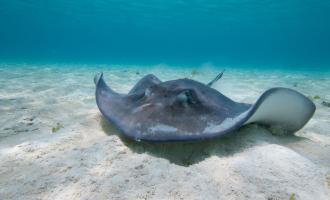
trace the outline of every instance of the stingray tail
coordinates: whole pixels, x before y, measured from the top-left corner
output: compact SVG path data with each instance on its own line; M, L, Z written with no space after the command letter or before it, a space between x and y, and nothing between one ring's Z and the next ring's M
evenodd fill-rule
M210 87L222 77L224 72L225 72L225 69L220 73L211 81L206 85Z

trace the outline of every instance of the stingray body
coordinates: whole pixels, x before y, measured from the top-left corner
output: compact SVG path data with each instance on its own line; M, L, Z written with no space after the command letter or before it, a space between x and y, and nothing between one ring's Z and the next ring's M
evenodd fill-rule
M233 132L246 124L253 123L258 123L268 126L274 130L279 130L286 133L294 133L305 125L312 116L315 110L315 105L307 97L296 91L286 88L273 88L268 90L261 95L255 104L238 103L225 96L211 87L214 82L221 78L222 74L219 75L207 85L190 79L181 79L163 82L159 80L156 76L150 74L141 79L131 90L128 94L120 94L111 89L106 83L103 78L103 74L95 76L94 81L96 85L96 102L101 112L105 117L109 121L122 132L125 136L138 141L142 140L151 141L175 141L204 140L222 136Z

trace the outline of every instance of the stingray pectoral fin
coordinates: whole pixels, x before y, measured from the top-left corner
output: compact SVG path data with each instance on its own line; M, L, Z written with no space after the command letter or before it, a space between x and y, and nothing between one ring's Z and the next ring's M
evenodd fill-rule
M103 73L99 73L95 75L94 80L95 86L96 84L96 96L98 96L97 94L103 92L108 94L109 95L119 95L119 94L110 88L105 82L103 77Z
M101 77L103 77L103 73L101 72L102 73L97 73L94 77L94 84L97 85Z
M257 123L267 125L271 127L275 131L279 131L282 133L293 133L297 131L303 127L309 120L313 115L315 111L315 106L313 102L305 96L298 92L287 88L272 88L261 95L261 96L257 101L251 108L248 119L244 124L253 123Z
M94 79L96 84L96 89L95 96L97 105L103 116L117 128L123 132L127 132L123 129L125 121L120 117L122 114L122 99L125 95L124 94L120 94L111 89L106 83L103 78L103 74L98 74L100 75L96 75Z

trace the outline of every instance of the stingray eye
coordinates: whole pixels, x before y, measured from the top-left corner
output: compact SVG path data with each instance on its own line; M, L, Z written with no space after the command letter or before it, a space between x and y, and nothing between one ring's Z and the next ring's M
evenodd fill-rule
M197 102L194 95L193 96L193 91L189 90L186 90L182 92L177 96L177 100L182 103L185 104L195 104Z

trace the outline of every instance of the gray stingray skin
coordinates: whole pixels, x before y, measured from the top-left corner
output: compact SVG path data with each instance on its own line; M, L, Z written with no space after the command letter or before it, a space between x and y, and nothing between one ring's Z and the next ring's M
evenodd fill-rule
M315 110L315 105L307 98L303 95L293 90L285 88L275 88L268 90L262 94L254 105L235 102L214 89L205 84L189 79L181 79L162 82L155 76L150 74L141 79L131 90L128 94L119 94L112 90L105 82L102 74L95 76L94 81L96 85L96 101L99 109L106 119L122 132L125 136L138 141L142 140L149 141L171 141L204 140L222 136L233 132L248 123L258 123L273 126L279 126L286 132L292 133L303 127L312 116ZM288 100L297 101L298 107L292 106L288 109L294 109L287 113L287 117L298 110L299 117L292 117L283 121L279 114L272 116L272 110L282 96L287 96ZM281 103L275 106L283 107L286 103ZM297 105L293 101L291 105ZM288 108L284 108L285 113Z

